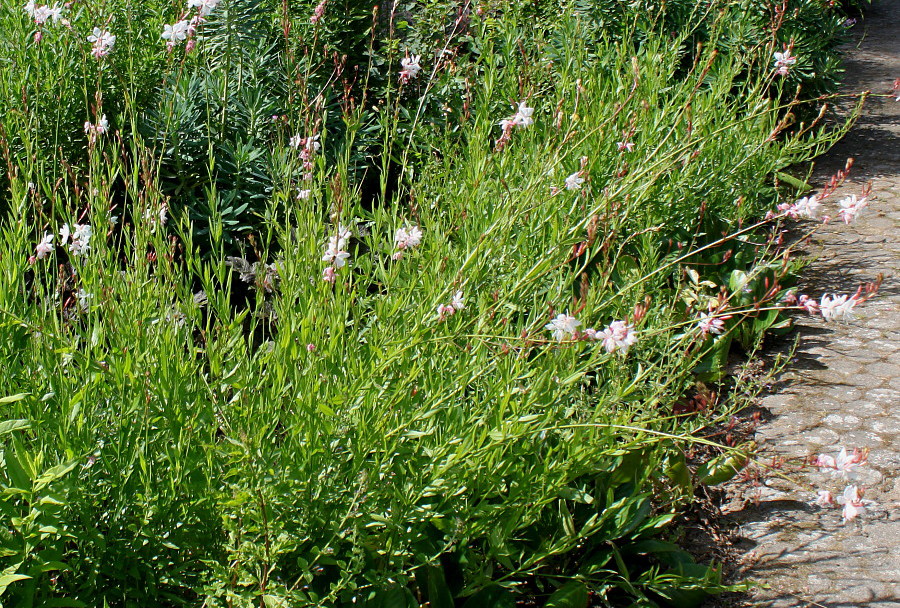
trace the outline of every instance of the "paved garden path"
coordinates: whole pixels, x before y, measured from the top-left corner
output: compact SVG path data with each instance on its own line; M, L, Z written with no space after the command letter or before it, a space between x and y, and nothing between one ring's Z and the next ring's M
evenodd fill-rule
M732 515L740 525L747 575L770 586L753 592L747 605L773 607L900 607L900 103L890 96L869 99L863 116L849 136L820 163L816 182L820 184L849 157L856 159L851 177L826 206L833 212L836 199L859 193L870 182L874 192L864 213L851 227L835 221L816 235L808 251L818 258L804 273L800 292L818 296L826 292L853 293L859 284L873 280L882 272L885 278L879 295L858 308L858 319L839 326L811 318L800 320L801 343L780 391L765 398L762 405L775 416L756 433L764 454L795 458L824 452L835 454L838 446L871 448L869 460L857 479L874 504L858 521L842 524L840 508L824 509L809 504L815 494L770 475L760 488L746 487L745 496L758 499ZM845 88L847 92L889 93L900 74L900 0L878 0L858 26L857 46L847 49ZM827 483L827 476L812 471L802 478L816 485Z

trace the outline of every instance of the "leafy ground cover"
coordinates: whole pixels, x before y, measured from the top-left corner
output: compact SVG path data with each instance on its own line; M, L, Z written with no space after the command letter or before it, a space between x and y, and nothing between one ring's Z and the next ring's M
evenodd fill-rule
M528 3L408 2L385 3L206 0L131 3L111 1L7 7L0 15L0 148L4 154L0 265L0 364L2 417L0 583L3 600L19 606L512 606L519 600L560 607L596 603L687 606L723 588L716 565L697 564L677 545L669 524L692 499L695 483L715 484L735 474L752 447L732 448L698 468L684 458L699 430L729 414L727 403L698 414L683 403L697 380L718 380L732 348L752 349L765 332L787 329L786 308L811 306L788 293L792 268L778 247L782 219L817 215L817 200L776 205L805 185L786 171L818 154L842 133L822 126L821 102L835 82L844 14L819 2ZM826 318L845 315L858 299L821 301Z

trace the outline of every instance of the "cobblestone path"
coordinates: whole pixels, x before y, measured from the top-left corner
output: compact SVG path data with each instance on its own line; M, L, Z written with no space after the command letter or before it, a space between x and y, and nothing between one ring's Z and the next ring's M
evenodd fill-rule
M809 504L815 493L770 476L761 488L747 488L746 495L758 499L731 516L740 524L747 576L770 586L753 592L747 605L773 607L900 607L900 229L900 103L890 96L869 99L863 117L851 133L820 164L818 184L842 165L848 156L856 161L850 178L827 205L849 194L859 194L866 183L872 183L873 195L863 215L850 227L835 221L816 235L808 251L818 257L803 276L802 293L818 296L826 292L853 293L859 284L874 280L880 272L886 277L878 296L857 308L858 319L839 325L810 318L799 320L800 346L780 391L763 399L763 404L775 417L756 433L764 455L796 458L824 452L835 454L839 446L871 448L868 464L859 471L858 484L865 487L865 498L876 502L860 519L843 525L840 509L825 509ZM887 94L900 74L900 0L881 0L869 12L866 19L856 26L861 32L858 47L847 50L845 91ZM805 478L816 486L827 477L811 471Z

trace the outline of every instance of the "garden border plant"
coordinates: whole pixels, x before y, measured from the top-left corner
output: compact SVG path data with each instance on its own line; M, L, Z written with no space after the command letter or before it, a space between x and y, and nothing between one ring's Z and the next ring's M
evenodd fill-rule
M185 8L161 2L110 2L100 4L34 5L0 16L7 63L26 68L0 74L6 213L0 225L0 374L5 379L0 451L0 507L11 523L0 531L1 594L19 605L396 606L511 605L524 594L554 606L585 606L591 593L600 602L684 605L726 588L715 565L700 565L666 539L667 525L691 499L695 485L733 475L749 449L740 445L692 472L683 451L720 412L688 418L671 409L698 377L719 378L734 337L748 348L802 304L788 293L791 270L779 246L779 218L806 214L809 198L764 216L793 191L773 177L820 152L846 130L794 119L812 101L793 85L806 66L798 46L782 48L778 26L745 54L726 44L742 5L717 1L682 16L680 4L649 24L638 6L608 33L587 17L604 11L578 3L542 29L514 2L483 11L471 3L423 2L342 22L336 1L311 4L193 0ZM833 318L849 315L860 297L820 302ZM367 60L339 55L344 41ZM591 49L572 43L595 36Z

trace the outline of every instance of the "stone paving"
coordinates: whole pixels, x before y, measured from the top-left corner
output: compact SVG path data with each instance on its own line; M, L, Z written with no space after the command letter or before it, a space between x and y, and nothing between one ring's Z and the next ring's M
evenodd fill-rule
M869 99L862 117L851 133L820 163L817 183L822 183L851 156L856 160L851 176L827 205L833 210L835 201L849 194L859 194L868 182L874 191L865 213L850 227L835 221L816 234L809 250L816 259L804 273L801 291L817 297L825 293L853 293L859 285L885 275L879 295L857 308L858 319L840 325L810 318L799 320L800 345L780 391L765 398L762 405L775 417L759 429L756 438L764 455L797 459L824 452L835 454L840 446L871 448L868 464L862 468L855 482L865 487L865 498L875 502L857 521L842 523L840 508L825 509L810 504L816 494L770 474L760 488L746 487L746 506L730 515L740 526L746 576L768 585L751 593L745 605L773 607L900 607L900 229L900 101L885 96ZM845 91L888 94L900 73L900 0L881 0L856 27L860 34L857 44L847 50ZM829 483L828 476L812 470L801 477L815 487ZM831 478L830 486L844 487Z

